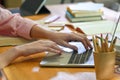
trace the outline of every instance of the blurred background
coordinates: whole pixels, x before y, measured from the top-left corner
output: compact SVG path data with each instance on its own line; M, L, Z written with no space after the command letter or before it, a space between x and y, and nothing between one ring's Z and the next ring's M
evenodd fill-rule
M99 3L97 2L102 3L107 7L116 11L120 11L120 0L47 0L46 5L60 4L69 3L74 3L86 1L91 1L96 2ZM0 0L0 3L3 7L8 8L16 8L20 7L20 5L26 0ZM1 72L0 75L1 76ZM1 78L0 79L1 80Z
M105 6L112 9L116 10L116 11L120 9L120 0L53 0L55 1L51 0L47 0L46 5L60 4L67 3L73 3L87 1L92 1L97 2L104 3ZM1 3L4 7L9 8L14 8L19 7L22 3L23 2L25 1L23 0L0 0L0 5Z

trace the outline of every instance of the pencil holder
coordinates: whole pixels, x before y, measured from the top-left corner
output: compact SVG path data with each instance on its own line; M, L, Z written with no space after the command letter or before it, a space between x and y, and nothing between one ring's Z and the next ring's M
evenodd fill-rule
M114 77L114 73L115 59L115 55L116 55L115 51L111 52L103 52L95 53L94 51L94 61L95 65L96 79L99 80L109 80L113 78Z

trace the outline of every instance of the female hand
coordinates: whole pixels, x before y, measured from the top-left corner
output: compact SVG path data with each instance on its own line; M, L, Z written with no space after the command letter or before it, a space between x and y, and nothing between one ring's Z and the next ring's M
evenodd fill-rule
M40 40L26 44L18 46L16 46L6 51L1 54L0 55L0 69L1 69L8 65L15 59L20 56L26 56L37 53L45 51L48 51L56 53L61 54L62 50L58 47L56 43L48 40Z
M77 50L77 47L73 45L71 45L67 42L74 41L82 42L86 49L92 48L92 47L89 41L85 35L84 34L76 33L62 33L58 32L60 33L55 32L57 33L53 35L50 39L60 45L68 47L72 49Z
M62 51L55 42L48 40L40 40L33 42L19 46L14 47L19 51L19 53L20 55L25 56L35 53L43 52L44 51L48 51L53 52L59 54L61 54Z

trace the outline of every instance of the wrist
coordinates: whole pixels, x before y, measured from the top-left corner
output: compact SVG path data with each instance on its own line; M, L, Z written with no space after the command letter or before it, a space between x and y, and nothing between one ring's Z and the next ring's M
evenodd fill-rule
M59 32L51 31L49 32L48 32L46 36L48 38L46 39L52 40L57 39L58 33Z
M12 48L8 50L7 51L0 54L0 61L1 65L0 63L0 69L1 69L8 65L15 59L19 56L18 52L19 54L18 50L14 49L16 48Z

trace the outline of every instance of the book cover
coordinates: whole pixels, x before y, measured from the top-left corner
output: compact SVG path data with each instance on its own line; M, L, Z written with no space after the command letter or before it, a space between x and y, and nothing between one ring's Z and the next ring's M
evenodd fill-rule
M79 8L79 6L74 5L70 5L68 6L67 7L67 11L71 12L72 13L89 13L100 12L101 11L102 13L101 9L97 10L78 10ZM78 9L73 8L76 7Z
M89 21L102 20L102 17L100 16L87 17L75 17L72 15L67 11L66 12L66 18L71 22L82 22Z
M75 17L89 17L92 16L90 17L95 16L102 16L103 14L104 13L100 11L98 12L94 12L82 13L70 13Z
M90 17L97 16L102 16L103 14L103 12L102 11L94 12L86 12L88 13L84 12L80 12L82 13L76 12L78 13L73 13L69 11L67 12L71 13L74 17L88 17L92 16Z
M95 15L96 16L104 14L103 13L101 10L101 9L103 6L103 4L97 3L88 2L84 2L82 3L70 5L67 7L67 11L69 11L73 16L77 17L89 15L90 16L94 16Z
M105 5L101 3L85 2L81 2L77 4L69 5L68 8L70 8L71 10L78 11L98 11Z

